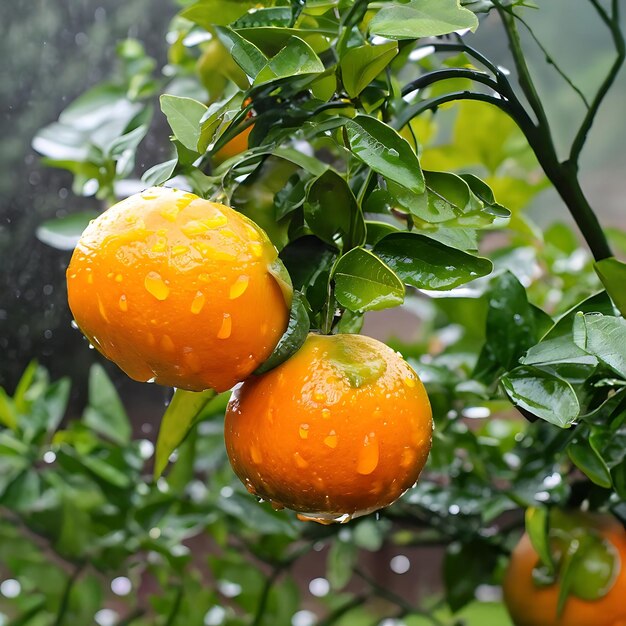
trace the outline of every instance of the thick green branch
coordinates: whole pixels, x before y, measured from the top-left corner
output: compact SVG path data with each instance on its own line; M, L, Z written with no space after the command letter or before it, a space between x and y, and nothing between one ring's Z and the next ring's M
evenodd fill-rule
M624 37L619 24L619 0L613 0L612 7L612 16L608 15L597 0L590 0L601 18L608 25L617 52L617 56L594 98L573 142L570 153L569 160L573 166L577 167L580 154L585 144L589 132L593 124L596 115L604 99L614 82L626 58L626 47Z

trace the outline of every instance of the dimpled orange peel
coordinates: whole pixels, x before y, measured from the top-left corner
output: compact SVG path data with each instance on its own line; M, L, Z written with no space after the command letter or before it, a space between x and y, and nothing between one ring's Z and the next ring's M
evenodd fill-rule
M344 522L389 505L416 482L430 451L433 425L430 403L421 381L403 358L383 343L365 336L345 334L327 336L310 334L298 353L266 374L251 377L235 389L227 409L225 423L226 448L234 471L250 492L280 508L286 507L297 512L300 519L323 523Z
M102 354L113 361L132 378L195 391L211 388L222 392L244 379L270 355L287 326L292 287L276 271L277 252L263 231L254 223L229 207L202 199L191 193L163 187L154 187L116 204L90 223L77 245L67 271L69 305L80 329Z

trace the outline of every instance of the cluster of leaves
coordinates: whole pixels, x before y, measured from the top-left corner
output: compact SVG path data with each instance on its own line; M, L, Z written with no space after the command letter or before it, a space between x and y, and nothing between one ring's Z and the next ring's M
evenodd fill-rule
M169 59L163 80L151 78L153 66L134 41L123 44L121 57L134 67L119 83L90 91L36 138L34 146L54 164L76 173L76 191L110 199L117 183L130 175L133 154L147 127L151 98L161 91L160 108L172 130L172 157L143 173L143 184L184 185L200 195L229 204L258 222L273 240L297 292L287 348L293 349L310 328L324 332L359 332L366 312L404 304L415 309L422 321L417 343L400 346L427 385L437 421L432 458L420 483L384 514L383 524L362 520L346 531L295 528L286 516L256 505L226 469L218 434L220 398L177 392L161 426L154 470L158 477L179 445L179 459L166 478L148 482L138 446L121 436L120 413L94 398L82 421L55 435L57 462L67 488L86 476L102 491L109 480L113 495L76 517L93 535L64 531L74 539L86 537L76 553L93 564L135 562L152 573L153 561L137 557L139 550L162 555L170 568L155 577L166 588L179 589L162 613L180 614L188 585L207 598L188 602L208 611L216 592L179 566L182 541L208 530L225 552L213 562L213 574L246 589L232 601L246 614L227 623L287 624L297 603L290 578L280 578L312 541L331 541L328 578L340 590L351 577L359 548L376 549L387 538L403 545L447 544L444 572L448 606L457 611L473 599L478 584L497 582L512 540L523 521L518 509L539 504L571 505L584 500L626 519L625 401L626 360L623 286L626 266L612 257L593 263L567 227L557 224L542 233L522 211L530 199L546 185L539 164L567 202L598 257L609 248L595 227L576 178L577 158L601 97L592 103L566 163L558 163L543 110L520 60L514 8L524 2L432 0L391 2L333 0L279 1L201 0L187 3L171 24ZM479 13L497 10L508 34L533 119L500 68L464 42L458 31L477 28ZM370 601L366 595L330 594L326 623L337 623ZM82 222L46 225L41 238L60 245L71 243ZM19 466L10 481L23 480L40 497L48 471ZM240 542L273 573L264 585L261 571L244 579ZM1 413L8 430L22 429L25 411L19 394ZM249 148L221 162L219 151L250 128ZM37 515L8 502L28 527L37 529ZM395 597L395 615L419 614L419 609ZM370 584L369 591L389 601L389 593ZM600 12L611 29L618 13ZM57 425L39 432L39 446ZM105 111L113 126L100 126ZM512 405L531 423L516 419ZM438 109L459 100L451 112ZM290 355L282 344L280 358Z

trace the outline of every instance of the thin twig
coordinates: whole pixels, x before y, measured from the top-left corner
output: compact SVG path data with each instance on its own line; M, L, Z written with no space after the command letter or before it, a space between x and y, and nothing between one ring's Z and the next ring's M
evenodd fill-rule
M606 95L613 84L626 58L626 46L623 33L621 31L619 23L619 0L612 0L612 13L610 17L597 0L589 0L610 30L617 53L616 58L603 82L600 86L574 139L570 153L569 160L573 166L577 167L580 154L585 144L589 132L593 124L596 115Z
M448 68L429 72L410 82L402 88L402 95L405 96L410 93L439 81L457 78L465 78L485 85L504 96L500 91L500 85L485 73L463 68Z
M71 592L76 581L83 569L84 565L80 563L74 570L66 583L54 623L54 626L62 626L68 609Z
M367 595L357 595L338 607L323 619L318 622L317 626L330 626L350 611L366 603L369 598Z
M179 610L182 603L184 593L182 584L180 584L177 589L176 595L170 612L164 625L165 626L173 626L178 615Z
M565 81L569 85L571 89L575 91L582 101L587 109L589 109L590 105L586 97L580 88L576 86L573 82L561 68L532 30L530 26L522 17L517 14L513 13L513 15L518 21L524 25L532 39L544 55L547 63L553 66L556 71Z

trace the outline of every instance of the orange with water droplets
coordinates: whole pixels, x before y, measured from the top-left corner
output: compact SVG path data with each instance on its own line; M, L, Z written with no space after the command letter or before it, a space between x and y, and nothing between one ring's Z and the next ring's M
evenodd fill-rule
M132 378L197 391L209 388L222 392L242 380L267 359L287 326L291 293L290 286L276 264L277 252L263 231L251 221L229 207L202 199L192 193L166 188L152 188L116 204L91 223L83 234L72 257L67 274L69 304L77 324L97 349L120 366Z
M514 549L503 583L504 600L515 626L626 626L626 530L618 520L610 515L552 508L551 513L551 525L549 535L551 543L551 555L555 565L556 576L554 580L537 578L534 572L541 571L542 563L530 540L528 534L524 534ZM559 597L564 577L564 568L566 560L570 562L569 581L569 591L560 614L558 610Z
M324 523L343 522L389 505L416 482L429 454L433 427L431 410L427 394L419 378L403 358L383 343L365 336L345 334L327 336L310 334L298 352L276 368L262 375L251 377L235 389L226 413L225 426L226 448L235 473L251 492L277 506L296 510L300 519Z

